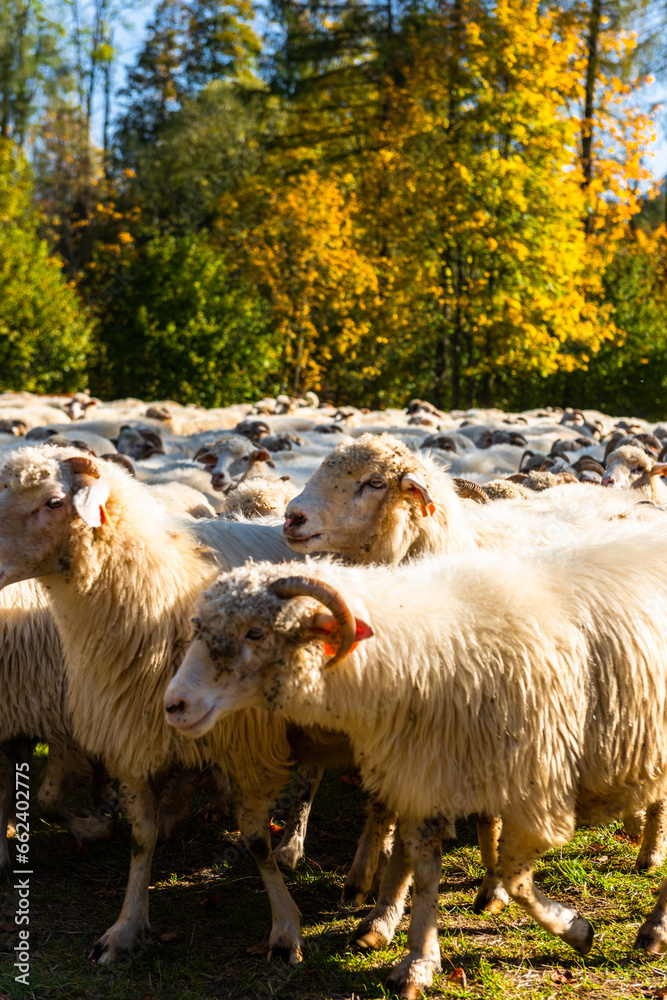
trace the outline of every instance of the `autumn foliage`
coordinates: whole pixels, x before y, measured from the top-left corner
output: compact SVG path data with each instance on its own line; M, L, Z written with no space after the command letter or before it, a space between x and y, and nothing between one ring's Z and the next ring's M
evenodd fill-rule
M664 230L640 218L648 177L642 158L653 122L635 107L640 80L631 67L636 40L598 1L548 6L535 0L445 0L436 4L339 5L305 0L274 0L263 39L252 28L252 8L245 0L223 12L205 0L161 0L125 90L125 110L117 121L115 145L97 157L82 141L72 112L48 111L35 157L42 224L97 324L88 370L90 389L107 394L151 394L214 403L276 391L316 391L337 401L400 406L411 394L427 397L443 407L540 404L546 401L651 410L659 405L663 377L654 367L667 352ZM651 398L626 388L639 371Z

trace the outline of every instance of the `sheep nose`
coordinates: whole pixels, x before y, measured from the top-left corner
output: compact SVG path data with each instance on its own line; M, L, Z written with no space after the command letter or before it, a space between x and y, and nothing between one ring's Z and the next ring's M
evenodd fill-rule
M180 713L185 712L188 707L188 702L182 698L180 701L176 702L166 705L166 712L169 714Z
M285 518L284 529L301 526L306 523L307 518L305 514L297 512Z
M605 474L602 479L601 484L603 486L608 486L613 487L615 483L614 477L607 474Z
M221 490L225 488L230 481L225 474L212 474L212 484L215 489Z

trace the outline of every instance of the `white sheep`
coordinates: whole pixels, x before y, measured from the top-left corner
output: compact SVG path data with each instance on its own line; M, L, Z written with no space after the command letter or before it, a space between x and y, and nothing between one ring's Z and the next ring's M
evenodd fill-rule
M192 521L192 532L183 530L123 468L67 449L35 448L13 453L0 472L0 586L34 577L47 586L66 656L73 733L86 752L102 759L124 786L124 811L132 824L133 852L127 891L119 919L93 947L93 956L102 962L135 950L148 927L148 888L151 860L158 830L157 811L160 789L173 765L197 768L210 759L228 773L236 790L239 823L267 887L273 914L270 953L287 953L293 963L300 959L299 913L285 887L269 846L268 809L286 781L290 751L284 722L262 712L241 713L215 730L208 741L182 741L166 723L161 708L162 693L180 660L189 633L194 600L215 574L215 565L195 534L203 528L208 541L238 539L233 554L217 554L221 564L232 565L253 553L252 539L260 539L259 552L271 549L261 543L274 533L261 525Z
M440 966L436 922L443 820L478 813L502 817L499 868L508 895L549 931L585 955L593 942L593 927L572 908L549 899L533 885L533 863L546 849L569 841L579 820L593 825L609 820L625 807L637 810L667 795L667 587L664 571L667 528L628 524L621 530L600 529L597 541L520 556L483 552L430 559L399 567L351 567L324 560L291 566L250 565L220 578L198 603L195 638L165 695L167 718L181 733L200 737L219 719L242 708L261 707L301 724L334 726L349 734L365 787L399 814L402 840L415 877L408 955L393 971L389 981L411 999L430 984ZM635 944L653 951L667 950L667 881L656 906Z
M195 456L195 461L200 462L211 475L211 483L214 490L224 492L230 489L233 485L252 477L266 474L266 466L274 466L270 453L266 448L258 447L248 439L236 434L230 434L217 440L213 444L202 448Z
M514 549L549 545L563 537L597 529L600 519L627 515L627 499L609 491L594 490L589 486L561 486L550 491L550 496L483 507L461 501L459 490L447 472L424 454L414 455L403 443L388 435L365 435L352 443L339 445L308 482L302 493L288 505L283 533L293 550L304 553L335 552L354 564L381 563L394 564L431 553L467 551L490 548ZM501 909L507 897L495 872L493 840L497 835L491 818L483 817L480 829L480 847L487 872L474 905L475 911ZM665 836L656 819L647 829L637 861L638 869L653 867L662 860ZM363 922L358 929L360 945L371 946L374 940ZM634 507L633 517L648 516L642 508ZM396 880L396 888L406 885L402 875ZM395 898L394 907L397 913L402 902ZM375 942L386 942L386 933Z
M66 682L62 648L54 620L43 592L31 580L15 584L0 592L0 689L4 701L0 723L0 873L6 872L10 865L6 836L9 812L13 801L15 742L19 739L39 739L49 743L47 767L37 795L37 803L43 818L63 823L79 842L100 839L111 835L114 797L108 788L98 787L100 811L98 817L78 817L65 807L62 796L76 779L92 779L95 769L76 745L66 704Z
M615 489L630 489L637 495L653 500L657 504L667 504L667 486L661 478L667 471L667 464L658 461L637 445L622 445L608 455L605 472L602 479L602 486Z

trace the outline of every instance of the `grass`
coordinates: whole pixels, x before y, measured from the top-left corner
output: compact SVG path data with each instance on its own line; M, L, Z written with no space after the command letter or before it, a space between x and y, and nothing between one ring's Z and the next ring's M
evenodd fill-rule
M262 883L236 834L195 814L178 828L172 840L156 849L150 895L152 932L149 946L134 960L108 968L93 965L86 956L95 939L116 919L122 901L130 855L129 831L121 822L117 839L78 849L63 829L35 820L31 840L31 985L15 984L12 964L17 935L12 927L17 899L9 884L0 890L0 999L69 1000L313 1000L370 1000L386 996L382 983L406 947L406 918L392 947L374 954L358 953L347 948L349 936L364 909L352 914L337 908L342 885L363 822L363 797L359 790L330 774L316 798L308 834L307 859L285 879L303 914L305 956L298 969L265 958L271 916ZM429 995L433 998L532 998L550 1000L667 997L667 963L630 950L636 929L653 904L653 895L667 871L647 875L631 872L636 850L617 827L581 830L569 846L549 853L541 862L536 876L543 890L578 907L595 925L596 941L586 960L540 929L514 904L499 916L474 916L471 906L481 874L474 825L460 824L458 845L444 856L439 919L443 971ZM32 788L38 789L39 758L33 767Z

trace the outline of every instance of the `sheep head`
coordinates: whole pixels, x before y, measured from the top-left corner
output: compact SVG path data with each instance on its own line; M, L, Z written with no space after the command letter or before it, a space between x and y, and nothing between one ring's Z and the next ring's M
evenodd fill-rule
M366 434L352 442L339 445L310 478L302 493L287 505L283 535L293 549L301 553L326 552L338 553L355 562L397 561L405 556L418 532L420 519L436 512L430 490L428 466L402 442L388 435Z
M602 485L609 488L631 488L644 493L649 497L656 492L653 482L653 477L667 473L667 465L658 461L640 447L631 445L623 445L615 449L608 457L606 470L602 479Z
M0 472L0 586L30 578L47 576L66 566L72 526L100 528L108 521L105 506L109 493L109 485L102 471L104 464L71 448L42 447L24 449L11 455Z
M267 563L247 566L224 575L200 598L194 623L196 635L178 671L164 694L167 721L186 735L197 737L208 731L221 716L242 708L257 707L288 712L291 697L298 691L301 698L321 687L326 670L343 661L360 641L374 635L367 623L354 618L341 595L325 581L303 574L303 563L275 566Z
M211 483L214 490L226 493L234 485L254 475L260 475L263 471L262 462L274 466L269 451L264 448L258 447L250 440L240 435L230 434L217 440L210 446L201 448L195 455L195 461L200 462L211 475Z

